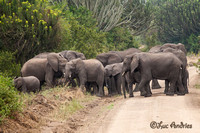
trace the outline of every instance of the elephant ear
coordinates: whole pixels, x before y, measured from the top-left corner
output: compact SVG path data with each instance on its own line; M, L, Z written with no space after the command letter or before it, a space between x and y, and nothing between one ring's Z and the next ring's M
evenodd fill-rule
M116 76L118 74L122 72L122 65L121 68L119 64L117 65L118 64L114 65L113 64L112 72L112 76Z
M55 53L51 53L47 56L47 60L48 62L55 72L58 72L58 63L59 63L58 59L58 55Z
M135 54L132 58L131 65L131 73L133 73L138 66L139 64L139 57L136 55Z

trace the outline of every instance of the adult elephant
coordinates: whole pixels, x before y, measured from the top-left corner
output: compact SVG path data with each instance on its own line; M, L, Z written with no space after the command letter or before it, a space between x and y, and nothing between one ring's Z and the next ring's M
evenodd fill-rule
M164 80L168 80L170 84L170 91L167 92L166 95L174 95L174 91L176 86L177 85L179 89L178 95L183 95L185 94L183 85L182 84L181 76L182 70L182 63L174 54L170 53L138 53L133 55L131 58L125 58L125 59L123 63L123 74L129 71L133 74L138 71L141 75L141 80L138 86L139 90L141 91L141 95L144 96L148 97L152 95L151 92L149 85L150 81L153 78Z
M123 63L116 63L108 65L105 68L105 72L104 72L106 83L107 84L111 84L109 85L108 86L109 93L111 96L113 92L117 92L118 94L122 94L121 91L122 77L121 73L122 75L122 69ZM111 78L114 78L114 82L113 83L108 81L111 81ZM110 87L112 88L109 88ZM115 90L112 90L113 89Z
M49 87L53 87L54 85L54 79L57 75L61 76L60 75L61 72L61 75L65 68L65 65L68 61L60 55L56 53L49 53L47 56L47 58L33 58L27 61L23 66L21 70L21 76L24 77L29 76L33 76L37 77L40 81L42 84L45 80Z
M166 43L162 45L163 46L159 45L155 46L150 49L149 52L154 53L162 52L166 51L167 53L166 49L173 49L177 51L177 50L181 50L184 54L185 53L186 56L187 52L184 45L180 43L176 44L172 43ZM161 88L157 80L155 79L153 79L152 82L152 89L156 89ZM185 80L186 80L188 79L183 79L184 81L183 83L185 88L187 89L185 90L189 90L187 88L187 85L185 85ZM186 74L185 73L184 78L186 78ZM183 61L182 59L181 61Z
M63 51L58 53L60 54L66 59L69 61L71 61L71 60L79 58L83 60L86 60L86 58L84 54L79 52L68 50Z
M182 76L182 82L185 89L185 93L189 93L187 83L189 76L189 74L187 70L187 60L186 55L182 50L178 50L171 48L167 48L162 51L166 53L167 52L168 52L172 53L179 58L183 65L183 68L182 73L183 71Z
M103 91L104 75L104 68L101 62L95 59L84 60L78 59L74 59L67 63L66 64L64 72L64 77L67 78L71 78L72 73L73 74L77 75L78 78L80 82L80 87L83 92L86 83L96 83L99 89L99 93L98 96L102 96L104 95Z

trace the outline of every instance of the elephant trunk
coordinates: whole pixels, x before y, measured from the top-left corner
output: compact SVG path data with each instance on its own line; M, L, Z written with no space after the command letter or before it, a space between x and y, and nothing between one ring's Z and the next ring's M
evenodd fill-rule
M125 76L122 76L122 86L124 97L125 98L126 98L126 94L125 85ZM124 74L125 74L125 73L124 72Z

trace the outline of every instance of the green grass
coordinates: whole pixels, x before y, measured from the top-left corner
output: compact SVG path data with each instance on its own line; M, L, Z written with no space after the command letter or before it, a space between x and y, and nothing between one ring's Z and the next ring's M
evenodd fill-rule
M114 105L113 103L107 106L108 111L109 110L113 109Z
M193 86L197 89L200 89L200 84L195 84L195 86Z

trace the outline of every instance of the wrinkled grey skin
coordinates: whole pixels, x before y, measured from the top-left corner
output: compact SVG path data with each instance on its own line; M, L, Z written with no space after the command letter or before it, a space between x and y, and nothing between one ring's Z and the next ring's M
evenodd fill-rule
M123 63L123 74L129 71L133 74L138 71L141 75L141 80L138 86L142 96L148 97L152 95L149 85L150 81L153 77L157 79L166 80L170 81L170 90L165 94L170 95L174 95L174 91L177 83L177 85L179 89L178 95L183 95L185 94L184 89L181 78L182 68L182 63L174 54L170 53L145 53L141 52L143 53L132 54L134 55L130 58L125 58L124 62Z
M97 61L98 60L102 63L104 67L107 65L115 63L119 63L123 62L122 58L117 54L115 53L102 53L96 56Z
M115 64L108 65L105 67L105 71L104 73L106 81L107 84L108 84L107 82L109 82L109 79L110 81L113 76L114 81L112 85L112 81L110 86L109 84L108 87L111 86L111 88L108 88L109 92L109 93L111 96L113 92L117 92L118 94L122 94L121 91L122 77L121 73L122 75L122 69L123 63L113 63ZM111 89L116 89L114 90Z
M129 93L129 97L134 97L132 87L133 84L136 84L134 91L135 92L139 91L138 88L138 83L140 82L141 76L139 72L137 72L133 74L130 73L130 71L126 72L122 77L122 88L123 90L124 98L126 98L126 89ZM123 81L124 80L126 81Z
M189 93L188 90L187 82L189 77L189 74L187 70L187 60L186 55L183 51L174 49L172 48L167 48L162 51L164 52L169 52L174 54L175 56L179 58L183 65L183 69L182 72L183 70L182 77L182 82L185 89L185 93ZM166 88L165 93L167 90Z
M34 92L39 92L40 88L40 82L36 77L32 76L27 76L29 77L19 77L14 79L14 84L16 89L25 93L26 92L32 92L36 93Z
M65 70L62 72L64 72L64 76L66 79L71 78L72 73L73 74L77 75L78 78L80 82L80 87L83 92L86 83L89 82L89 83L91 82L93 83L94 81L97 85L99 89L99 91L98 96L102 96L104 95L103 91L104 75L104 68L101 62L95 59L83 60L82 60L78 58L78 59L71 60L70 62L66 63Z
M60 54L66 59L69 61L71 61L71 60L79 58L83 60L86 60L86 58L84 54L82 53L81 53L74 51L68 50L63 51L58 53Z
M47 58L47 55L50 53L48 52L43 52L45 53L41 53L33 57L34 58Z
M119 55L121 57L122 61L124 60L126 56L132 54L142 52L138 49L134 48L130 48L128 49L127 49L123 51L109 51L109 53L115 53Z
M54 86L54 78L55 78L61 75L65 68L65 64L67 63L67 60L58 54L56 53L49 53L47 56L47 58L33 58L27 61L23 66L21 70L21 75L22 77L33 76L37 77L40 81L42 84L45 80L47 84L47 86L52 87Z
M166 49L169 48L171 48L176 50L180 50L183 51L186 55L187 53L187 52L184 45L180 43L176 44L171 43L168 43L164 44L162 46L158 45L153 47L148 51L153 53L162 52Z
M167 43L163 45L162 45L160 49L161 51L161 52L166 49L169 48L175 49L176 50L180 50L184 52L186 55L187 53L187 52L184 45L180 43L177 44Z
M187 52L184 45L180 43L176 44L171 43L167 43L161 46L159 45L153 47L148 51L154 53L162 52L166 49L171 48L171 49L180 50L184 52L186 56ZM155 79L153 79L152 82L152 89L156 89L161 88L157 80Z
M140 50L133 48L129 48L129 49L122 51L110 51L106 53L104 53L97 55L96 59L100 61L103 64L104 68L107 64L108 65L116 63L120 63L123 62L124 59L126 55L132 54L134 53L141 52ZM114 89L115 87L114 79L115 80L113 77L111 79L107 80L108 84L108 88L112 88L112 90L116 90ZM112 87L111 85L112 83ZM115 93L114 91L113 93Z

